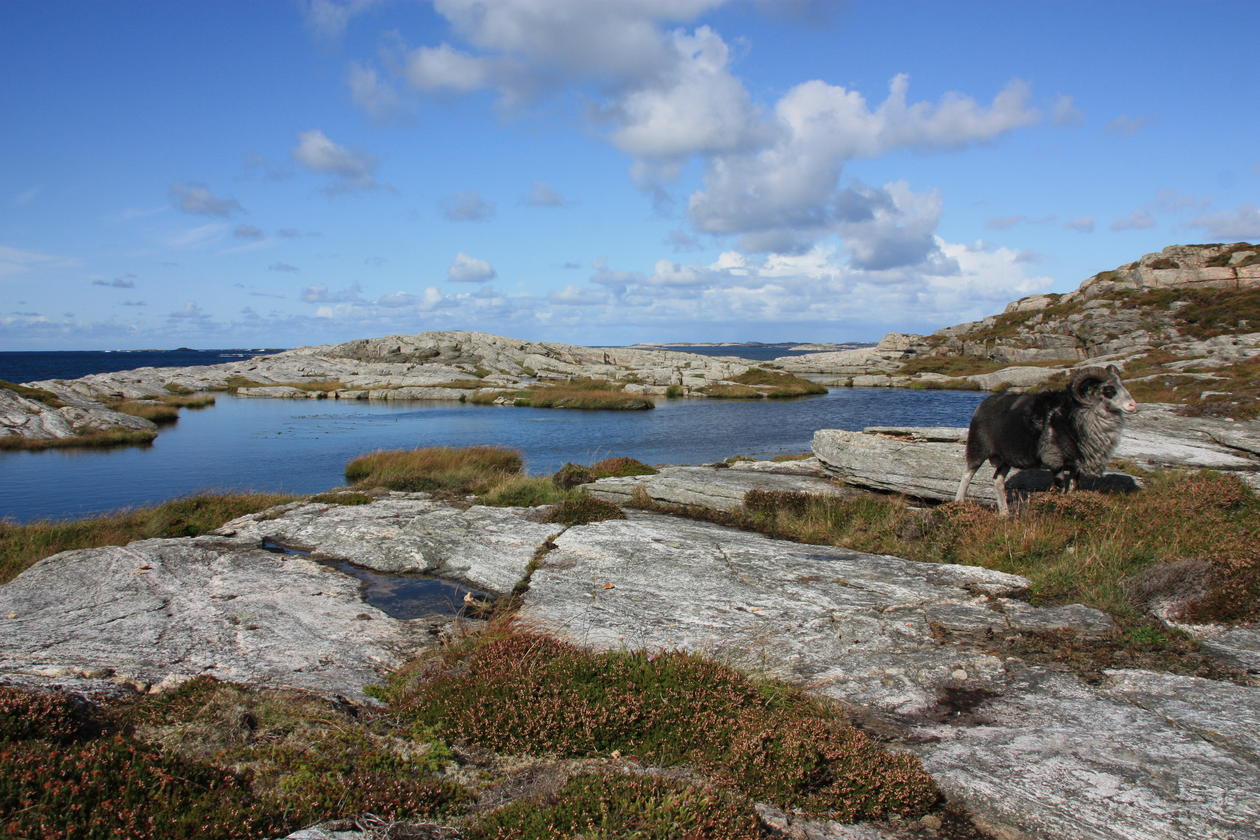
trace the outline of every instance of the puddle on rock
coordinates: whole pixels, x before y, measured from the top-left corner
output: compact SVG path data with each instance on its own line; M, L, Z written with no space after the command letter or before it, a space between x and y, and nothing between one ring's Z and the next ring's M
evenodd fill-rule
M469 597L479 605L484 605L495 598L492 594L446 579L407 573L384 573L357 565L345 560L311 557L311 551L291 547L265 537L260 547L274 553L310 557L321 564L358 579L361 583L361 593L364 601L396 619L412 619L435 615L463 617L476 614L476 607L470 608Z

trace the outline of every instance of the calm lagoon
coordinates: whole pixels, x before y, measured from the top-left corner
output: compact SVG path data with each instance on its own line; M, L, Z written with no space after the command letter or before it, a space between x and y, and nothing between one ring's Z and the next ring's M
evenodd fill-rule
M156 503L201 492L249 490L312 493L343 484L344 464L358 455L381 449L494 444L522 450L530 474L552 473L566 462L589 463L611 456L630 456L651 464L701 464L740 454L761 457L807 452L814 431L821 428L859 429L871 425L966 425L984 392L841 388L817 397L785 401L660 400L654 411L575 411L436 403L251 399L219 395L215 407L182 411L178 423L163 430L151 446L109 450L63 450L0 453L0 517L22 522L45 518L61 519Z

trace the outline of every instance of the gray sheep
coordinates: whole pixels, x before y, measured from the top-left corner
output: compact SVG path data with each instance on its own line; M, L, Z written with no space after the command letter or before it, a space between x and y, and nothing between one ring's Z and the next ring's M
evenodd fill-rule
M1033 394L1004 393L987 397L978 407L970 423L966 452L966 468L955 498L964 501L971 478L986 460L993 464L999 511L1004 516L1009 513L1006 490L1006 477L1012 467L1020 469L1045 468L1053 473L1055 486L1065 491L1077 488L1080 474L1101 475L1122 435L1126 416L1137 410L1137 404L1123 384L1115 365L1105 367L1088 367L1076 370L1067 388Z

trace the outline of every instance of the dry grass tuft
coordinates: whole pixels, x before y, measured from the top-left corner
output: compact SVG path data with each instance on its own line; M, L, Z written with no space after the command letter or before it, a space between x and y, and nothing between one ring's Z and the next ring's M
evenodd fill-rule
M519 451L493 446L475 446L463 448L434 447L411 450L397 450L379 451L353 459L345 468L345 479L359 488L379 487L408 492L428 492L451 496L485 493L498 483L521 472L523 463Z

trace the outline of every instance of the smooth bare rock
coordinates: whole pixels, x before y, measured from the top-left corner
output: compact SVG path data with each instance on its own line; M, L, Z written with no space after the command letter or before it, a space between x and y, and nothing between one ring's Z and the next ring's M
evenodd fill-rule
M462 581L497 594L507 594L526 575L526 567L537 549L551 536L563 530L563 526L532 521L521 508L473 506L466 509L430 499L427 494L394 493L365 505L347 505L301 502L257 514L248 515L227 523L216 532L259 544L264 538L325 557L341 559L378 571L392 573L421 573Z
M1066 372L1067 368L1038 366L1011 366L990 373L973 375L966 378L978 388L985 390L995 390L1002 386L1025 388L1036 386Z
M905 436L879 435L845 430L826 429L815 432L811 449L830 473L853 485L940 501L953 499L964 469L964 457L962 444L933 440L915 441ZM996 505L997 497L991 482L980 479L972 482L968 498Z
M138 541L124 547L105 547L66 552L44 559L0 589L0 672L51 677L109 678L142 688L175 686L182 680L204 674L257 685L291 687L361 698L363 688L431 642L424 621L398 621L362 601L358 581L305 557L280 555L260 549L253 540L203 537Z
M1110 685L1099 691L1068 675L1028 668L1004 689L963 710L959 721L920 726L914 733L923 741L913 747L946 795L966 808L978 824L1004 838L1062 838L1068 840L1252 840L1260 836L1260 765L1249 750L1255 739L1248 731L1260 690L1201 680L1203 695L1185 692L1184 678L1161 674L1111 677ZM1203 724L1214 715L1229 720L1219 742L1204 737ZM1186 706L1180 708L1169 695L1180 690Z
M957 443L965 443L968 431L967 427L936 426L932 427L914 426L869 426L863 428L863 432L867 434L907 439L914 442L927 441Z
M33 441L69 439L91 433L118 430L142 432L153 432L158 427L149 420L114 411L101 404L75 396L65 401L71 404L56 407L35 399L27 398L5 388L0 388L0 438L14 436Z
M651 501L661 504L708 508L731 512L741 507L746 494L752 490L843 496L853 494L852 490L810 473L798 474L748 469L719 468L698 466L663 467L657 475L607 478L583 486L591 496L620 504L628 503L640 489Z
M826 475L817 457L810 457L791 460L774 461L752 460L736 460L728 463L728 468L737 471L747 471L785 475L795 475L825 478Z
M1245 755L1253 762L1260 763L1260 687L1238 685L1189 676L1126 669L1106 671L1103 690L1106 695L1119 698L1159 715L1179 728L1199 734L1204 739Z
M926 564L832 547L802 545L709 524L629 511L629 518L570 528L560 537L534 573L519 616L527 625L543 628L569 640L602 648L679 648L715 656L818 686L827 695L892 712L912 713L935 705L937 690L962 670L970 679L997 678L1002 660L983 651L945 648L934 639L928 616L929 607L948 603L963 611L987 614L986 597L1025 590L1025 578L974 567Z

